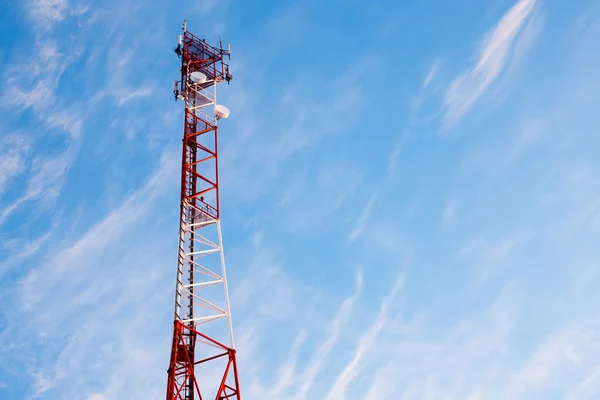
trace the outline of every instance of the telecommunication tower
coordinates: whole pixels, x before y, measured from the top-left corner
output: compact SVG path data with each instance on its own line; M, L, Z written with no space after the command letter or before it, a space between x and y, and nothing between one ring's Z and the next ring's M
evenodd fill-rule
M176 98L184 101L185 107L182 161L179 247L175 295L174 328L171 356L168 371L167 400L241 399L239 385L222 240L220 216L218 162L218 133L217 120L228 117L230 111L224 106L217 104L217 85L224 80L229 83L232 78L224 58L230 56L229 46L225 50L220 42L217 48L188 32L184 21L183 34L175 51L181 59L181 79L175 82L174 94Z

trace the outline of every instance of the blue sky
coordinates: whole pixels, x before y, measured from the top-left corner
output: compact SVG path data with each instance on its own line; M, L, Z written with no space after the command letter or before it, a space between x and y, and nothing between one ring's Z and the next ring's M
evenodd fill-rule
M171 335L177 231L182 104L173 101L172 86L180 62L173 52L184 14L190 30L199 36L231 43L233 83L219 91L219 100L233 111L221 125L222 218L243 399L424 399L429 400L562 399L579 400L600 398L600 248L599 108L600 104L600 7L593 1L530 0L379 2L301 0L296 2L204 1L190 2L27 0L0 4L0 395L1 399L144 399L164 396Z

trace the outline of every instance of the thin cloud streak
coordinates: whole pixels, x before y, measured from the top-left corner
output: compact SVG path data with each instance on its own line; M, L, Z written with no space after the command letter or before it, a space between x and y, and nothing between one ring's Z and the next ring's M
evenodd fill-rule
M161 264L157 259L143 255L149 250L144 240L132 246L131 235L150 219L142 217L151 214L151 208L164 194L164 189L174 182L178 166L176 153L168 149L161 158L161 163L148 181L97 224L92 227L75 242L57 253L46 262L29 271L19 285L21 312L28 313L30 323L13 327L6 345L18 348L29 349L31 339L19 333L23 329L34 329L29 324L36 326L37 344L46 340L57 341L49 350L56 351L52 363L46 363L46 352L30 354L28 350L23 350L31 360L38 360L28 365L34 375L33 390L36 394L61 394L73 397L75 393L86 399L86 393L104 398L118 398L118 393L129 390L132 380L147 381L146 373L136 374L137 367L128 361L134 358L158 373L158 365L163 362L163 353L150 351L155 346L157 338L140 337L140 331L160 322L160 318L148 318L152 302L163 302L161 297L165 295ZM64 377L74 377L83 366L93 375L100 373L106 376L102 394L90 393L92 386L84 379L75 384ZM126 311L142 297L150 309L140 313ZM132 247L133 253L142 254L132 262L130 254L122 258L123 248ZM158 384L141 391L149 397L155 397ZM116 337L118 331L120 340L113 343L106 343L106 337ZM63 340L65 326L69 326L67 338ZM136 279L142 274L146 276L142 280ZM104 361L90 363L91 359Z
M363 229L364 225L369 218L371 214L374 205L377 199L377 195L375 194L370 197L367 201L362 211L357 220L355 228L352 231L349 237L349 241L354 241L361 233Z
M342 332L342 326L345 321L354 310L354 305L360 294L363 278L362 274L359 270L357 277L356 290L353 296L345 300L342 304L335 318L330 327L331 330L328 338L314 353L309 363L310 368L306 370L302 377L302 385L295 399L303 399L312 388L317 376L322 369L329 355L338 341Z
M337 400L344 399L348 387L357 375L359 371L361 361L365 355L369 353L371 349L374 345L388 318L388 309L404 285L404 278L402 275L395 283L387 297L383 301L380 308L379 313L374 323L367 331L360 340L357 347L353 358L345 367L336 379L325 400Z
M26 137L9 135L11 136L6 136L0 140L0 195L2 195L9 183L19 174L24 170L24 160L29 148L29 144Z
M536 0L520 0L503 17L485 40L477 58L477 63L464 72L451 82L443 98L443 104L446 111L443 120L445 127L453 126L469 113L488 88L500 75L509 60L510 53L525 25L530 19L535 10Z
M97 251L99 252L137 222L146 212L151 203L161 192L161 188L165 186L168 179L173 176L176 164L175 152L169 151L163 154L160 165L145 185L133 194L119 207L114 210L70 247L57 254L50 262L30 271L23 283L23 304L25 308L34 307L38 301L42 301L45 297L49 297L55 286L63 276L79 266L79 262L92 252Z

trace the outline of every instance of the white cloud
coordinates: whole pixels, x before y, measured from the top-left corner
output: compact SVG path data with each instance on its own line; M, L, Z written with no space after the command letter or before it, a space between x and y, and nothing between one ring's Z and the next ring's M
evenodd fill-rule
M397 161L401 151L401 147L396 147L398 148L393 149L390 155L388 165L387 172L388 170L388 175L393 176L395 172Z
M68 10L68 0L30 0L27 6L28 10L30 16L39 27L48 28L61 21L67 16Z
M439 65L439 61L437 61L433 63L428 71L422 85L424 87L428 87L435 77L437 73Z
M145 184L75 242L50 257L39 257L35 267L29 271L19 286L18 306L10 311L11 319L18 319L21 312L28 313L27 322L9 326L9 330L2 333L3 348L16 349L23 356L19 362L35 367L36 379L33 390L39 394L89 398L118 398L118 393L131 392L133 384L150 398L164 391L163 378L169 345L165 332L151 338L151 331L171 328L165 312L157 318L151 317L156 306L163 308L172 297L172 285L166 285L166 270L161 265L171 258L165 250L159 258L149 250L162 246L162 237L143 235L144 239L140 241L139 229L148 223L155 228L161 221L160 216L149 212L168 187L176 191L178 158L175 151L167 151L156 171ZM147 373L137 374L141 365L154 371L155 377L148 377ZM94 383L97 373L104 377L100 386ZM5 367L10 359L3 356L1 367ZM138 308L142 303L149 308L143 311ZM34 334L28 335L21 334L26 330ZM154 351L158 344L162 350Z
M387 351L378 353L378 357L384 357L385 353L397 360L394 364L397 379L393 383L396 393L400 398L408 400L416 399L465 399L483 390L483 399L498 399L503 398L499 385L495 386L495 379L506 379L502 367L505 360L506 342L510 336L515 322L515 312L518 292L507 287L490 305L488 305L482 312L465 319L458 321L427 339L418 331L397 339L384 347ZM446 304L441 312L449 312Z
M363 280L362 273L359 273L357 280L357 288L355 294L343 302L336 316L329 327L330 331L329 335L326 341L321 344L315 351L312 356L307 368L302 375L301 385L297 393L296 399L303 399L312 388L316 378L323 368L324 364L338 341L342 332L343 325L354 310L354 305L359 295Z
M118 99L117 103L120 106L141 97L145 97L151 95L153 90L152 87L140 87L128 91L124 91L120 94L116 96Z
M6 204L0 214L0 225L21 206L31 201L37 201L41 207L51 205L59 194L72 164L76 159L81 141L81 132L84 119L80 110L65 102L62 96L57 96L56 91L59 82L66 68L75 60L75 56L61 52L60 47L51 37L47 36L39 40L33 50L37 56L32 59L22 60L9 65L5 71L6 89L1 98L1 104L4 108L20 112L27 109L32 109L40 126L44 128L44 133L29 137L28 142L31 146L30 153L36 156L22 164L22 168L31 171L24 186L24 192L10 204ZM45 134L65 138L64 143L58 148L39 150L39 143L46 143L42 138ZM44 1L35 4L39 9L48 11L54 7L60 8L58 3Z
M32 172L27 181L25 192L11 204L5 206L0 216L0 226L4 223L11 214L21 206L29 201L36 200L43 206L52 205L59 194L67 174L76 156L78 148L77 145L73 145L65 151L55 156L51 156L39 155L32 160L30 169Z
M387 167L387 171L389 178L393 178L396 172L396 167L398 162L398 158L406 146L409 142L411 138L410 134L405 132L401 136L399 141L392 151L390 155Z
M475 285L483 284L491 278L497 275L500 271L502 266L510 265L511 258L519 246L523 246L529 238L528 234L521 232L517 232L499 238L491 239L483 235L472 238L466 241L462 247L457 251L458 259L467 263L472 269Z
M118 106L123 106L131 102L145 98L151 95L154 90L154 83L149 81L147 76L144 75L144 70L140 73L138 67L143 61L135 57L136 52L140 51L133 42L117 40L113 43L108 52L107 56L106 75L107 77L106 84L96 92L89 102L94 103L107 96L112 97ZM139 82L141 77L144 82Z
M377 199L377 194L373 194L375 195L370 196L365 204L361 213L358 217L354 228L350 234L348 239L351 241L355 240L361 233L364 225L369 218L374 205Z
M191 11L196 12L202 16L206 15L210 13L219 7L226 9L227 5L227 1L223 0L207 0L200 2L195 2L190 6L192 7Z
M37 372L33 374L34 381L33 382L33 387L35 391L35 396L38 396L44 393L49 390L52 386L51 382L44 374L40 372Z
M346 365L342 371L337 377L325 398L328 400L342 400L346 397L346 392L350 384L356 378L361 366L361 361L371 350L375 344L382 329L388 318L388 309L404 285L404 276L396 281L387 297L382 302L377 318L360 339L355 351L354 356Z
M439 94L443 87L439 82L440 69L442 64L441 60L434 60L424 77L421 84L409 101L410 114L409 118L411 126L425 125L436 119L441 113L439 102Z
M528 121L527 122L517 136L515 142L511 151L509 159L514 159L535 145L542 140L544 133L548 128L545 120L540 118L535 118Z
M600 352L600 339L597 321L592 319L593 323L585 330L585 323L576 327L566 327L550 335L542 341L534 352L526 361L520 370L511 377L508 390L512 398L522 398L529 397L529 393L556 385L564 385L569 375L579 376L580 384L572 386L565 398L572 398L573 394L578 393L583 395L577 399L591 398L590 393L596 394L600 393L600 383L595 378L593 374L588 375L588 370L597 369L600 365L597 361L597 356Z
M57 100L55 91L62 75L66 68L74 61L74 57L68 56L60 51L59 47L55 41L47 36L43 40L39 40L33 48L31 52L37 56L32 59L21 60L8 65L4 73L6 81L6 88L2 96L2 106L12 108L25 109L32 108L43 121L51 112L60 112L54 108Z
M0 141L0 196L4 192L7 186L11 181L15 177L25 170L25 160L29 147L28 139L24 136L14 135L5 135Z
M520 33L535 10L535 0L520 0L507 12L483 42L482 47L477 56L477 62L451 82L444 96L443 102L445 108L444 123L449 126L459 121L472 109L488 88L500 75L510 58L510 53Z
M479 389L476 390L468 396L467 400L482 400L484 399L483 395L484 397L483 391Z
M366 400L393 399L395 395L397 396L395 380L398 378L395 362L391 361L378 370L365 397Z
M236 328L243 338L238 340L239 356L239 364L242 371L244 398L278 399L285 398L302 400L322 391L322 376L329 374L329 368L333 365L332 356L338 349L341 339L347 336L348 327L354 319L363 283L363 274L358 270L354 293L342 301L340 305L334 308L332 300L325 300L319 289L302 287L300 283L291 279L285 272L278 267L268 246L262 242L253 245L258 252L255 261L245 277L235 285L232 298L236 304L245 305L238 310ZM273 357L279 352L264 352L259 344L268 338L275 347L274 332L281 338L290 335L294 339L289 349L284 349L281 353L284 357ZM282 312L276 315L283 325L273 325L272 313L262 312L264 304L271 304L283 307ZM320 340L324 332L325 337Z
M52 104L54 100L54 93L46 80L41 80L36 83L36 86L29 90L23 90L17 87L14 87L5 93L4 98L4 103L14 105L25 109L30 108L37 110L47 107L48 104Z
M359 119L364 108L364 89L363 78L373 67L372 62L359 59L356 63L340 73L336 79L322 83L324 98L315 99L312 87L305 84L305 77L299 78L282 91L281 101L269 101L262 99L251 99L250 87L232 87L227 95L233 99L241 98L236 114L241 130L222 147L223 151L221 157L222 165L245 165L245 169L224 168L221 180L225 186L231 188L229 195L240 197L244 200L253 200L267 193L276 179L281 177L280 172L286 163L327 136L341 133ZM254 111L247 107L255 102L269 109L269 118L258 120ZM258 72L250 70L244 72L252 83L258 80ZM275 135L264 135L268 132L275 132Z
M165 152L161 158L161 163L154 174L145 185L132 195L118 208L114 210L99 223L93 227L75 243L55 256L52 260L30 271L23 283L23 291L24 307L29 308L34 307L37 303L51 294L55 285L68 273L79 266L80 261L89 257L91 253L98 252L114 241L124 232L131 228L147 211L151 203L160 192L161 186L165 185L168 178L173 176L177 158L173 152ZM101 295L100 291L96 295Z
M13 266L17 265L37 253L40 248L48 241L55 232L55 225L44 233L32 240L28 238L27 240L17 240L18 245L17 247L18 251L16 251L10 256L8 260L0 264L0 278Z

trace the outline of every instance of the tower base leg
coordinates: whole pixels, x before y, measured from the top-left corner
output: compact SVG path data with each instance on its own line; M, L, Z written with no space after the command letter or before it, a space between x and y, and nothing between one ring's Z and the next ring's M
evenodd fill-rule
M196 366L220 359L226 359L227 361L216 395L215 400L241 400L239 389L239 384L235 350L224 345L186 325L179 321L175 321L171 357L168 371L167 400L203 400L202 389L196 375ZM219 351L216 355L195 361L195 345L197 340L204 342L211 345Z

